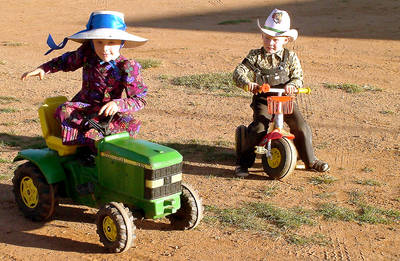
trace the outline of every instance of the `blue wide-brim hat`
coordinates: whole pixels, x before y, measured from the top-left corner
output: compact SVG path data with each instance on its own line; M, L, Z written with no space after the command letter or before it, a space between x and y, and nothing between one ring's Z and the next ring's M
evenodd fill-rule
M47 43L51 49L45 54L47 54L54 50L58 49L62 49L66 44L69 39L76 42L82 43L88 40L100 39L115 40L120 40L124 42L124 47L129 48L137 47L142 45L149 40L126 32L126 25L124 21L124 14L119 12L113 11L97 11L91 13L90 17L85 29L70 36L65 38L62 43L56 45L52 38L50 34L48 38Z

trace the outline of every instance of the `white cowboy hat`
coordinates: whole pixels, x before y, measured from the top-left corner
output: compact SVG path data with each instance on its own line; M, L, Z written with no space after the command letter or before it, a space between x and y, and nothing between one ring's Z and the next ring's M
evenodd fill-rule
M284 36L289 37L290 41L294 41L297 39L298 35L298 31L295 29L290 29L290 19L289 14L285 11L277 9L274 9L268 17L265 22L263 26L261 26L259 21L257 18L257 22L258 26L262 32L273 37L280 37Z
M66 44L69 39L76 42L82 43L88 40L99 39L109 39L120 40L124 41L124 47L131 48L136 47L142 45L148 41L147 39L131 34L126 32L126 25L124 21L124 14L119 12L113 11L97 11L91 13L90 17L85 29L70 36L65 38L63 42L57 45L54 42L50 34L48 38L47 43L51 49L45 54L47 54L56 49L62 49Z

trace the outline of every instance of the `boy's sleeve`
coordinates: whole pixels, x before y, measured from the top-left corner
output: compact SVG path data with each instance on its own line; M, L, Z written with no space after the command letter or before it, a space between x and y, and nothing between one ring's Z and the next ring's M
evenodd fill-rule
M289 66L289 73L290 81L286 84L289 84L299 88L303 87L303 73L299 58L298 57L293 51L290 55L289 60L291 62Z
M251 81L248 76L250 71L250 69L245 65L244 65L242 61L235 69L233 73L233 80L238 87L244 89ZM254 65L256 61L256 55L254 51L255 50L251 50L245 59L247 59L250 63Z
M43 64L39 67L42 68L45 72L46 73L54 73L60 71L68 72L69 71L74 71L82 67L84 54L83 46L82 46L75 51L65 53L61 56L55 58L46 63Z
M148 88L143 81L141 74L141 65L133 60L129 60L124 65L123 71L123 76L122 83L125 89L127 97L125 98L115 99L112 101L116 102L120 112L134 112L139 110L143 108L146 104L145 97L147 93Z

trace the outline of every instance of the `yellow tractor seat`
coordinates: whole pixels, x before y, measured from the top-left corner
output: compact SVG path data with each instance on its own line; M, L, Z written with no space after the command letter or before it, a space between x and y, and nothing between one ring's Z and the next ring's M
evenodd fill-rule
M61 135L61 126L59 122L55 119L54 114L58 106L67 101L67 98L64 96L59 96L55 97L46 98L43 105L42 104L38 110L43 136L45 140L48 147L49 148L58 152L59 156L64 156L74 154L79 145L63 145Z

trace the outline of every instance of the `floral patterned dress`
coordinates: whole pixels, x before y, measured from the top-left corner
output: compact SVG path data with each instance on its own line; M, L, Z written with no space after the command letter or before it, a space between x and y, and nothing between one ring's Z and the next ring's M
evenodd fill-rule
M88 41L75 51L66 53L40 66L47 73L52 73L60 71L73 71L82 67L82 88L74 98L58 107L55 113L55 117L60 121L62 129L62 138L63 144L93 144L95 140L101 139L104 135L87 125L87 119L91 118L97 122L107 122L110 133L116 133L128 131L132 137L139 131L140 126L140 122L133 117L133 113L143 108L146 103L144 99L147 93L147 87L143 82L140 72L141 68L140 64L132 60L127 59L121 55L116 60L108 62L104 62L96 55ZM118 107L118 112L109 123L104 116L97 115L101 107L110 101L114 101ZM126 98L121 97L124 90L126 94Z

